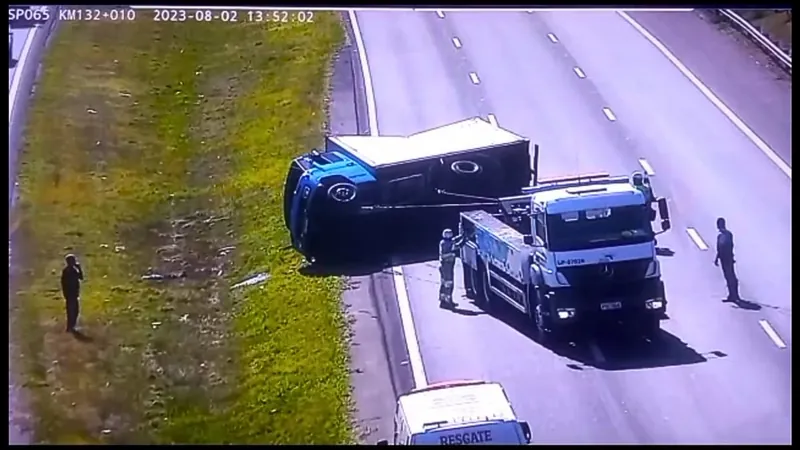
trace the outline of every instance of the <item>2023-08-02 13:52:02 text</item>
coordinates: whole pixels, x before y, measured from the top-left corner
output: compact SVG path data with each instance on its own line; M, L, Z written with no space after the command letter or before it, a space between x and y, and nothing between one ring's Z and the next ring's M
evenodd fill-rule
M208 8L79 8L66 6L58 9L57 16L59 21L102 21L123 22L137 20L151 20L161 22L190 22L257 23L313 23L315 18L315 11L291 10L263 10ZM52 12L44 8L40 11L32 11L23 8L9 9L9 20L29 20L46 21L50 19Z

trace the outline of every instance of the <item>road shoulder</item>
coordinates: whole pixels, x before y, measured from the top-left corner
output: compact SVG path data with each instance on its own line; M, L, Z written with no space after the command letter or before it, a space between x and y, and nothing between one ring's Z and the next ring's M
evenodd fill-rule
M357 440L363 444L373 444L382 439L391 440L393 433L393 414L397 395L412 389L412 379L408 363L408 354L404 339L392 276L388 269L371 275L347 277L343 301L350 327L351 380L355 405L354 416ZM332 133L365 134L368 127L365 88L352 28L346 14L343 19L346 27L347 37L345 45L338 55L333 67L329 116L329 128Z
M791 166L791 77L774 64L767 55L745 37L724 23L715 24L704 12L637 12L630 15L655 36L707 86Z

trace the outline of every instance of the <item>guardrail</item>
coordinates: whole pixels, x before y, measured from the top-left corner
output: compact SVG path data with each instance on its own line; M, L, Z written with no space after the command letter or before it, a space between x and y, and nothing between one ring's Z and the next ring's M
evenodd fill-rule
M792 63L791 50L785 51L773 42L758 29L748 21L730 9L717 9L719 15L735 26L764 50L774 60L785 68L791 73L792 69Z

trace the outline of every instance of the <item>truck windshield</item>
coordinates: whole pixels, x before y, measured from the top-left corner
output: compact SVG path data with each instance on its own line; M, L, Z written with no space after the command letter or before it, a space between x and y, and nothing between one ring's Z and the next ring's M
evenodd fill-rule
M569 212L547 215L546 224L548 245L551 251L571 251L633 244L647 242L655 239L651 224L651 210L649 206L643 205L633 205L620 207L596 209L577 212Z

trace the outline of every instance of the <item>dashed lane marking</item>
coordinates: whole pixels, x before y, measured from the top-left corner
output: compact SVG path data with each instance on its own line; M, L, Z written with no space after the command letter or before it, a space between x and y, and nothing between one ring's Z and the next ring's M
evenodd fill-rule
M471 80L473 84L479 84L480 82L480 80L477 74L478 73L472 72L469 73L470 80Z
M609 121L616 121L617 119L615 115L611 109L607 107L604 107L603 110L604 115L606 116Z
M686 231L690 238L700 250L705 251L709 249L708 245L706 244L697 230L693 228L689 227Z
M453 36L452 41L454 45L457 49L462 47L462 44L459 38Z
M577 76L582 79L587 77L583 70L579 67L574 67L574 71Z
M778 334L774 329L769 323L768 321L764 320L760 320L759 323L762 328L768 336L778 348L786 348L787 346Z
M547 36L550 41L554 43L558 43L558 39L554 34L550 33L548 33Z

